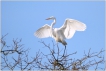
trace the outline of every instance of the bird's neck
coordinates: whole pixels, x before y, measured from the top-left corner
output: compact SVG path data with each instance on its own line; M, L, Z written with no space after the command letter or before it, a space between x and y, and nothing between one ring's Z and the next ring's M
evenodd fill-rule
M52 36L56 36L55 35L53 27L56 22L56 20L55 18L51 25L51 32Z
M55 18L51 25L52 29L55 23L56 23L56 19Z

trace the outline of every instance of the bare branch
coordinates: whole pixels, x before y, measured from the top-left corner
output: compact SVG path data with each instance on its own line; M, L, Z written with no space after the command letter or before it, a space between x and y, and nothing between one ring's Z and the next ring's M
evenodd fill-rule
M100 69L105 70L104 66L103 68L100 68L99 65L101 64L105 64L104 55L105 50L102 49L98 52L91 52L91 47L86 53L84 50L84 56L81 58L77 59L70 57L73 56L78 53L76 52L78 51L76 51L72 53L67 53L67 48L63 47L63 48L58 46L58 44L54 44L53 40L52 42L52 46L51 47L49 43L48 46L43 40L39 41L43 46L44 44L44 47L48 49L49 53L47 54L46 54L39 50L39 51L35 53L34 57L29 57L29 50L31 49L24 49L24 45L22 43L21 45L22 39L13 39L13 44L9 46L7 44L5 40L4 39L7 34L4 36L0 39L1 41L2 46L1 49L1 56L2 60L1 65L1 70L10 69L8 70L12 71L16 69L18 69L22 71L26 70L30 71L28 70L34 70L38 69L43 70L41 69L52 70L73 70L71 71L77 70L75 71L84 70L89 70L90 67L94 66L95 71L96 70ZM11 61L12 59L12 63Z

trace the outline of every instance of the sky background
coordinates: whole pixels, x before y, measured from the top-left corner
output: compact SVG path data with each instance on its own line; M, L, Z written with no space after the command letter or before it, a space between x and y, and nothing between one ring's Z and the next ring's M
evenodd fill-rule
M49 1L51 2L45 1L25 1L9 1L7 2L5 1L1 3L1 19L2 35L8 34L5 39L6 40L8 45L11 45L12 43L13 37L14 39L18 38L21 39L22 37L22 42L20 43L24 44L24 48L30 48L29 55L29 56L34 57L33 55L40 49L42 52L46 54L49 53L47 49L42 47L44 47L45 46L37 41L41 41L42 40L34 36L34 32L44 25L47 24L51 25L52 21L51 19L50 21L44 20L47 18L51 16L57 17L56 18L56 23L54 27L57 28L61 27L63 24L66 18L69 18L78 20L86 24L87 28L86 31L82 32L76 32L73 37L73 38L66 40L67 44L67 51L69 54L74 52L77 51L77 54L72 57L78 59L79 58L83 57L84 53L84 49L87 53L91 47L91 52L97 52L101 50L102 48L105 49L105 3L102 1L63 1ZM51 43L50 44L52 47L52 39L55 43L55 40L51 38L43 38L45 39L41 39L47 44ZM59 46L61 49L65 47L60 43L59 42Z

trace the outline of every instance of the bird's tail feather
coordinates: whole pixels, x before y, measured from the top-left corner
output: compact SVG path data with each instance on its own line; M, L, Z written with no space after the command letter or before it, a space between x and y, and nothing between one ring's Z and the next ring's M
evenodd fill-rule
M64 45L67 45L66 41L62 41L63 46Z

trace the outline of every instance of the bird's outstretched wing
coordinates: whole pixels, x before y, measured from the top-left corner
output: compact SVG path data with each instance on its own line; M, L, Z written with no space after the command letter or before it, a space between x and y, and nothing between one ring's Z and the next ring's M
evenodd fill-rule
M51 37L50 28L50 26L46 24L47 25L45 25L39 29L34 33L35 36L39 38L44 38Z
M86 29L86 25L83 23L79 21L72 19L66 19L64 24L63 25L60 29L61 30L62 30L64 35L66 39L68 39L72 38L76 30L77 31L84 31Z

